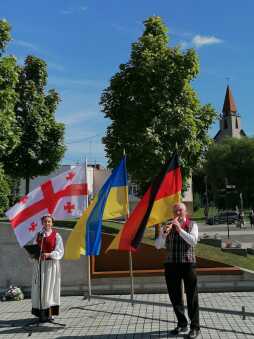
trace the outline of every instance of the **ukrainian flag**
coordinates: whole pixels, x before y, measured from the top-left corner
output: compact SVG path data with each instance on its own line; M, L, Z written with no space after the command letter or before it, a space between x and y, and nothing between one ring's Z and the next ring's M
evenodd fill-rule
M128 212L128 190L126 164L126 157L124 157L117 168L112 173L110 177L106 181L101 189L78 221L67 240L64 258L68 260L76 260L80 258L80 254L85 255L99 255L101 246L102 232L102 221L105 220L126 216Z

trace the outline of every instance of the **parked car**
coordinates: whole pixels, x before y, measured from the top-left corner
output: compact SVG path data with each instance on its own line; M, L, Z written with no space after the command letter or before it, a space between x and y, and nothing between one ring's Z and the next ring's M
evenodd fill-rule
M228 223L231 224L235 223L239 218L239 216L237 212L235 211L224 211L222 212L221 212L217 215L210 217L207 220L207 224L211 225L220 224L226 224L227 222L227 217L228 219Z

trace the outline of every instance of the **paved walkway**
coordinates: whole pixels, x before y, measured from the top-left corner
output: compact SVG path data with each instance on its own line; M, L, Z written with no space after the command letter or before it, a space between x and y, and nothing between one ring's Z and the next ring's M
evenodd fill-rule
M231 240L235 240L241 242L242 246L242 248L252 248L254 245L254 228L250 228L250 225L246 225L246 227L241 229L235 227L235 225L229 225L229 228L230 232L229 232ZM199 237L201 238L205 234L213 238L216 233L222 240L226 240L228 237L228 233L227 226L225 225L211 225L199 224Z
M62 297L61 314L56 321L67 324L65 328L50 324L44 324L40 327L32 327L33 331L23 327L31 318L30 312L31 304L30 299L19 302L0 302L0 338L19 338L39 338L75 339L88 338L94 339L101 338L105 339L122 338L170 338L168 331L176 326L175 319L167 294L135 295L136 302L133 307L129 301L129 296L96 296L89 302L80 296L70 297ZM213 339L220 338L254 338L254 292L239 292L237 293L206 293L200 294L200 304L201 334L199 338L209 338ZM245 306L245 321L242 314L242 306Z

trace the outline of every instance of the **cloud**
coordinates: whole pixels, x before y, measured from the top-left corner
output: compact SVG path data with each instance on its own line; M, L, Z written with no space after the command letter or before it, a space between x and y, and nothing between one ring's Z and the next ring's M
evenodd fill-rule
M35 51L39 51L38 45L37 47L35 44L25 41L21 40L16 40L16 39L13 41L14 45L26 48L27 49L29 49Z
M71 15L77 13L83 12L87 10L89 8L85 6L81 6L81 7L74 8L64 9L60 10L60 14L63 15Z
M48 63L47 61L48 68L52 69L53 70L60 71L64 71L64 67L60 64L49 61Z
M48 82L50 86L62 88L82 88L100 89L100 90L106 86L106 85L105 81L94 79L70 79L65 77L51 76L50 74Z
M134 31L134 30L122 25L118 24L112 24L113 29L119 32L124 33L129 33Z
M68 15L73 13L73 11L71 10L60 10L60 14L63 15Z
M86 131L86 135L85 137L83 132L83 135L81 137L77 138L71 138L66 140L66 144L69 145L79 144L80 145L84 145L84 142L89 142L87 141L91 142L96 138L98 138L99 134L89 135L89 137Z
M112 23L111 26L114 30L120 33L127 34L138 34L140 33L140 29L139 25L143 23L142 22L134 21L128 26L117 23Z
M61 72L63 72L65 69L63 65L46 60L46 58L43 58L43 60L45 60L47 64L49 70ZM27 56L28 55L16 55L17 63L22 66L23 64L24 66L24 62Z
M99 113L100 112L87 111L89 112L79 112L73 113L63 116L59 117L59 120L65 124L69 126L79 125L76 127L80 127L81 122L82 123L96 119L99 117L101 117ZM76 136L77 136L76 132L75 135Z
M198 48L203 47L201 46L209 45L218 44L223 42L224 41L214 36L209 36L195 35L192 40L193 45Z
M190 42L184 41L180 41L179 46L181 47L179 48L185 49L189 47L190 47L191 43L190 45Z
M75 144L77 145L67 145L67 148L64 159L64 163L70 164L71 163L83 162L84 163L86 157L89 164L90 163L99 163L103 165L104 166L106 166L106 160L105 156L104 145L100 142L102 141L92 141L94 142L84 143L81 145Z
M181 40L178 42L178 46L183 49L192 48L190 47L200 48L204 46L209 45L219 44L224 42L223 40L213 35L207 35L195 34L194 32L190 32L173 28L172 30L172 27L169 31L169 36L174 36L177 40Z
M57 115L57 121L61 121L65 123L65 143L67 147L64 159L64 163L72 163L78 161L82 158L84 160L85 155L87 157L89 162L98 162L104 165L106 163L104 150L104 146L102 143L102 138L105 132L105 122L100 112L92 109L87 111L79 111L72 113L65 114L58 112Z
M178 29L174 29L170 28L169 31L169 35L172 36L170 35L177 37L179 37L185 39L191 38L193 35L193 33L179 30Z
M97 129L84 126L81 128L75 128L67 127L66 134L65 142L67 147L67 150L64 158L65 162L79 161L86 156L89 162L98 162L104 165L106 162L105 157L104 146L102 143L102 138L104 134L104 131L98 131Z

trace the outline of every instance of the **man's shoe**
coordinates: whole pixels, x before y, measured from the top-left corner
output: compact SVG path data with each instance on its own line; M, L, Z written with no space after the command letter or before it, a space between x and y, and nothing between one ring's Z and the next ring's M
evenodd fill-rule
M194 339L198 337L200 333L200 330L195 329L191 329L188 334L187 338L190 339Z
M176 328L170 331L170 334L173 335L178 335L178 334L187 332L188 328L187 326L181 327L182 326L177 326Z

